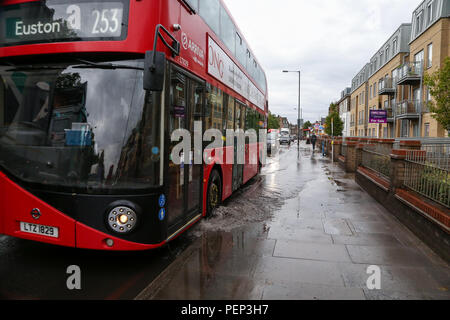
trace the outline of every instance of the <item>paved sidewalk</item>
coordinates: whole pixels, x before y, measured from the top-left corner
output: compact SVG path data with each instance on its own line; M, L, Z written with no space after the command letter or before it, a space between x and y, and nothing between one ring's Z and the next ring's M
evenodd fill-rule
M285 149L264 168L262 176L225 204L225 213L196 227L190 236L200 235L189 248L156 280L137 298L144 299L369 299L450 299L450 269L443 261L355 183L353 177L317 153L313 155L309 146L301 144L301 161L297 161L296 145L289 150ZM370 265L379 266L381 271L381 290L368 290L366 283L370 275L366 272ZM247 207L246 203L267 209L267 218L255 221L245 220L251 209ZM245 223L234 228L213 228L214 224L227 225L228 218L231 223L241 218ZM279 198L280 202L260 205L260 198L271 194ZM226 208L236 208L236 203L242 206L239 211L233 210L227 215Z

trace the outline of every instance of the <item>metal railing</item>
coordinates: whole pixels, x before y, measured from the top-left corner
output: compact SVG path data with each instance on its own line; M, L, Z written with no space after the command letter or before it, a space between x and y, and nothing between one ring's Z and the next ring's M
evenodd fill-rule
M409 114L419 114L421 109L421 101L417 100L406 100L397 104L396 113L397 117L398 116Z
M448 140L447 143L431 144L423 144L421 150L411 150L407 152L404 181L404 185L410 189L432 200L450 208L450 143Z
M416 77L421 77L423 68L423 63L421 62L409 62L404 64L398 68L398 79L399 81L405 78L409 77L418 78Z
M370 144L363 147L362 154L362 165L367 168L371 169L375 171L385 178L389 180L391 174L390 169L391 171L391 159L390 154L392 149L385 148L384 146L378 144L370 145Z
M386 90L394 90L395 88L394 84L394 80L392 78L388 77L379 80L378 89L379 92L382 92Z

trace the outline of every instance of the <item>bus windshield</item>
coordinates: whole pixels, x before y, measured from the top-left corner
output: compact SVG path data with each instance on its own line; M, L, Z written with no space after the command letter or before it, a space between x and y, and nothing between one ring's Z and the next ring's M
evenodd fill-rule
M0 169L18 180L46 187L64 188L82 193L111 193L127 190L145 189L159 184L160 138L160 93L143 91L143 60L127 60L84 64L80 62L21 66L0 66Z

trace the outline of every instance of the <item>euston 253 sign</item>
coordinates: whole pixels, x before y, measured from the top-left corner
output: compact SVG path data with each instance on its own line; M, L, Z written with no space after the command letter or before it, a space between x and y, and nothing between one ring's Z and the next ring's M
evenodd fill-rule
M62 40L106 39L125 38L127 29L122 27L126 24L127 13L128 9L122 1L118 0L107 2L99 2L75 1L71 3L63 3L57 0L50 0L46 1L39 1L7 6L0 9L0 46L28 43L64 41Z

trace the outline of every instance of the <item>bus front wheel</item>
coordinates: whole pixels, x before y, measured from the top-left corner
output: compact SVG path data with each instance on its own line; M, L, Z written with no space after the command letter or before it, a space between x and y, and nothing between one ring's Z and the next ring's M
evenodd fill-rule
M222 197L222 184L220 175L218 171L214 169L211 173L209 180L208 186L207 197L207 213L206 217L209 218L211 217L214 210L215 209L220 206Z

